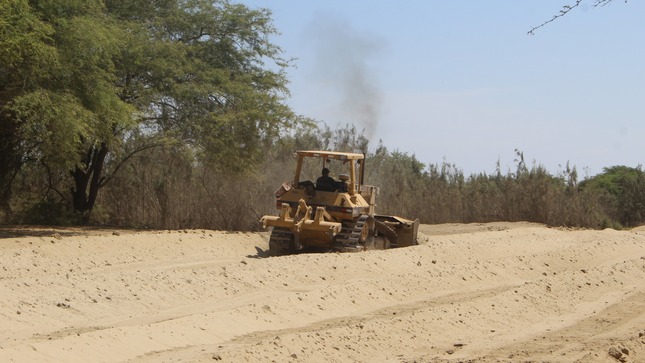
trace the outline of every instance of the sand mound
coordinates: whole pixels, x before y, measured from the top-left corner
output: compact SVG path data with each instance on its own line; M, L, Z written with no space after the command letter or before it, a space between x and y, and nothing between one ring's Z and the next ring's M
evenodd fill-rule
M421 225L421 245L410 248L350 254L306 254L266 258L267 233L228 233L198 230L162 232L26 229L0 229L0 362L129 361L248 362L293 361L322 362L530 362L645 362L645 230L566 231L525 223Z

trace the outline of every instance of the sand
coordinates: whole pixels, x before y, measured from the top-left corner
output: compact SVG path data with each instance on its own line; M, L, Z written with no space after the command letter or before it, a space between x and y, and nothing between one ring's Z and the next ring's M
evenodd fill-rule
M527 223L421 225L419 247L357 253L304 254L266 258L268 233L231 233L203 230L144 232L88 229L0 228L0 362L454 362L645 362L645 227L629 231L553 229Z

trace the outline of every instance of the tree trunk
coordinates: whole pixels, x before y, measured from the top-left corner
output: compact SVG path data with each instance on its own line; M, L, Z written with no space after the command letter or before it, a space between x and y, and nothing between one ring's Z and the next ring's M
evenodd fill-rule
M84 163L85 168L79 168L78 166L71 172L75 185L71 190L73 201L73 209L80 214L82 218L82 223L85 225L89 223L91 212L94 206L99 190L103 185L103 179L101 176L105 160L108 150L106 143L101 143L100 148L92 147L88 152Z
M11 187L13 181L22 165L22 154L20 150L20 141L18 138L18 126L8 113L2 112L0 115L0 224L9 223L12 218L12 212L10 204L12 194Z
M13 214L10 204L11 196L11 185L2 185L0 192L0 224L6 224L11 223L12 218Z
M11 185L15 176L20 168L19 164L0 162L0 224L11 223L13 213L10 205L12 193Z

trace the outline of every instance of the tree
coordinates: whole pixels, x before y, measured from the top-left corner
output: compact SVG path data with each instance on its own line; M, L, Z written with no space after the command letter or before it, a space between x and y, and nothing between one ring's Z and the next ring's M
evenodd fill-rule
M81 0L64 2L12 0L3 5L11 10L4 16L9 27L2 39L22 53L29 54L29 45L34 44L33 57L42 64L28 60L2 63L0 74L15 74L15 78L0 88L0 106L2 110L2 128L9 131L0 135L23 147L13 153L17 160L37 160L51 168L68 169L72 179L71 196L73 208L87 223L99 191L131 156L152 147L179 142L191 149L196 161L227 170L241 170L259 160L262 147L282 128L290 126L293 115L283 101L287 93L284 69L289 63L281 58L281 50L268 40L275 33L268 10L254 10L222 0L104 1ZM19 27L32 30L22 35ZM21 40L28 35L32 43ZM36 68L36 78L29 69Z
M3 93L1 102L6 125L13 125L13 129L4 138L19 141L22 150L13 149L25 160L38 161L50 168L72 170L78 190L88 185L90 181L77 178L82 173L100 178L100 163L95 167L86 160L100 160L114 142L109 136L114 134L114 130L127 128L132 122L133 108L118 98L114 81L115 60L122 48L122 31L104 14L102 4L91 1L83 1L59 3L45 2L31 2L17 0L12 3L12 16L8 17L9 31L4 39L10 43L20 42L22 21L15 16L23 16L30 21L24 27L31 30L32 25L41 30L29 45L34 50L30 53L24 44L18 43L11 52L34 54L12 64L3 64L3 72L10 72L14 77ZM87 201L80 201L74 190L74 207L81 212L89 212L93 206L92 193ZM84 159L79 160L79 152L83 149L91 150Z
M579 184L581 189L595 192L601 195L603 204L607 210L607 214L624 226L635 226L645 222L645 172L642 171L641 167L635 168L624 166L612 166L614 167L604 168L604 172Z
M11 196L11 185L14 178L23 163L28 152L29 145L23 141L20 135L21 126L17 119L15 114L9 107L9 103L28 89L35 87L47 76L46 70L57 61L55 49L49 43L53 29L32 13L26 0L7 0L0 3L0 159L0 223L3 219L2 215L11 216L11 209L9 203Z

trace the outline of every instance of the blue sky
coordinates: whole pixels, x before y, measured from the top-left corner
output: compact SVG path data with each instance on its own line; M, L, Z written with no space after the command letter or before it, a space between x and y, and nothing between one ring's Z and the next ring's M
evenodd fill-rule
M414 154L423 163L451 162L466 173L494 173L498 159L504 172L513 168L516 148L522 150L528 163L538 162L555 175L568 163L576 166L581 177L601 173L603 167L618 165L637 166L645 161L645 2L616 0L606 7L593 7L594 0L588 0L566 16L528 35L528 30L557 14L560 8L574 0L437 1L433 0L366 1L242 0L250 8L267 8L272 11L275 25L281 34L272 41L281 46L286 58L297 58L289 72L291 96L289 104L298 113L324 122L333 127L352 123L366 132L374 149L380 139L388 149Z

